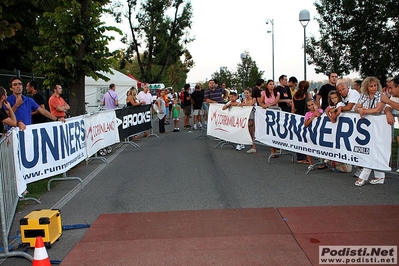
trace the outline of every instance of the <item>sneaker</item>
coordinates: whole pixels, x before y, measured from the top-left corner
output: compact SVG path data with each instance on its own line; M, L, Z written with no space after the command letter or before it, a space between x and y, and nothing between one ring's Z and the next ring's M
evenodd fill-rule
M193 129L196 130L197 130L197 126L198 125L194 124Z
M362 168L358 167L356 173L355 171L354 176L359 178L360 175L362 171Z
M242 144L241 147L241 149L245 149L245 145Z
M396 173L399 173L399 167L396 171Z
M241 144L238 144L236 147L237 152L238 151L241 151L243 149Z
M199 128L202 129L202 125L199 121Z
M249 154L252 153L256 153L256 149L252 148L247 151L245 152Z
M174 132L178 132L178 129L175 128L173 131Z

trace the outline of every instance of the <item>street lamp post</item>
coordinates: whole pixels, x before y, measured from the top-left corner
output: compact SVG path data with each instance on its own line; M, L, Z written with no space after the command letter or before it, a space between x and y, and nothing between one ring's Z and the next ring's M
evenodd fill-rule
M271 23L272 27L272 31L267 31L267 33L272 33L272 77L274 82L275 78L275 71L274 54L274 19L267 19L266 21L266 25L267 24Z
M310 14L308 10L301 10L299 14L299 20L302 25L304 29L304 80L307 80L306 71L306 64L307 66L306 57L306 27L308 24L310 20Z
M244 88L242 88L244 91L245 87L246 71L247 71L245 67L245 60L247 56L245 52L244 52L242 53L241 53L240 57L241 57L243 64L243 82L242 87Z

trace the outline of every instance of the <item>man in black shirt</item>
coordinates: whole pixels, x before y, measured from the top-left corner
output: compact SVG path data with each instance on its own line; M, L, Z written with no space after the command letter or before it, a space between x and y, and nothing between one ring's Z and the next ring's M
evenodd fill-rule
M280 95L280 99L278 105L281 109L283 111L287 112L291 112L292 98L291 91L289 87L287 85L288 80L286 75L282 75L279 77L279 81L280 85L276 88L277 91Z
M46 109L45 106L45 101L43 97L39 92L38 94L37 88L38 86L36 81L32 80L26 84L26 88L27 92L33 99L41 108ZM48 118L42 115L37 111L34 111L30 114L32 114L32 124L36 124L41 123L48 122Z
M193 106L193 114L194 124L193 129L196 130L197 130L197 122L200 129L201 127L202 129L202 107L204 99L204 90L201 89L201 85L196 83L194 92L191 95L191 99Z
M326 84L321 87L316 97L316 104L324 111L328 106L328 95L330 91L335 90L336 90L336 85L338 78L338 77L337 73L333 72L332 71L329 75L329 83ZM320 104L320 99L322 100L321 105Z
M259 105L259 101L261 97L261 92L262 88L264 85L264 79L258 79L256 83L256 86L252 89L252 93L251 97L256 99L257 104Z

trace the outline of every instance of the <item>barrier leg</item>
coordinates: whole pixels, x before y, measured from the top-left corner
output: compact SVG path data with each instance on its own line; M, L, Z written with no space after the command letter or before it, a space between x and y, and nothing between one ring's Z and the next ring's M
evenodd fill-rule
M25 194L23 194L19 199L19 201L35 201L36 203L41 204L41 200L40 202L38 199L31 197L25 197Z
M62 178L53 178L48 181L47 188L49 192L51 190L50 185L52 181L61 181L78 180L81 184L81 189L83 189L84 188L83 181L81 178L77 177L68 177L65 171Z
M268 162L270 165L270 159L274 156L285 156L285 155L293 157L292 158L292 164L294 161L294 156L293 154L289 152L284 152L281 148L280 151L276 153L271 153L268 158Z
M108 160L104 157L101 157L97 155L99 154L95 153L95 155L91 157L86 159L86 165L90 163L91 161L96 160L100 160L104 162L105 164L107 161Z
M135 148L139 148L140 146L136 143L129 140L129 136L128 138L125 138L123 142L119 143L116 148L118 149L119 148L126 144L132 145Z

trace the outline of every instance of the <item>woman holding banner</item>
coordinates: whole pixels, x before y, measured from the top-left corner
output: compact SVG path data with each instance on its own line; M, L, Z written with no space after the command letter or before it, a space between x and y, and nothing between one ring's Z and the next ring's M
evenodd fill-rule
M255 124L254 122L255 112L256 98L252 98L252 89L248 87L244 90L244 97L241 103L241 106L252 106L253 108L249 117L248 124L249 133L250 133L252 140L252 144L251 148L245 152L249 154L252 153L256 153L255 138Z
M371 114L379 114L383 111L385 104L381 100L381 95L382 87L380 82L377 78L373 77L368 77L362 82L361 91L361 95L355 108L355 112L358 112L362 118L366 115ZM372 169L364 168L360 174L358 179L355 183L356 186L363 186L369 178ZM374 174L375 178L370 181L370 184L384 184L385 176L384 172L374 170Z
M275 85L273 80L268 80L266 84L266 89L261 92L261 96L259 105L264 109L271 107L275 107L278 108L278 103L280 99L280 93L276 90ZM276 154L277 153L277 149L273 147L271 147L271 154L273 154L270 158L278 158L279 156L274 154Z

